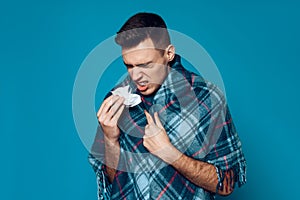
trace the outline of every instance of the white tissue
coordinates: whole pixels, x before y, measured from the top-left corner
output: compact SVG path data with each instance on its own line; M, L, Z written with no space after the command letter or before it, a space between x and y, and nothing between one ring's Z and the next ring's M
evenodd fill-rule
M120 87L116 89L113 91L111 91L113 95L117 95L125 98L124 105L131 107L133 107L139 104L140 102L141 104L141 97L139 95L130 93L129 86L130 85L128 85L124 87Z

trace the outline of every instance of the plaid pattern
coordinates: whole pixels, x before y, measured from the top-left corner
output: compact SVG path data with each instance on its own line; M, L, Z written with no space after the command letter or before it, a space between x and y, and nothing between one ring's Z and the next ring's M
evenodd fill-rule
M98 127L94 143L89 156L89 161L96 173L98 186L98 199L139 199L143 200L154 199L188 199L203 200L214 199L214 194L207 191L193 184L172 167L149 153L143 145L144 128L147 123L144 113L145 108L151 113L158 112L167 133L173 145L182 152L189 156L202 161L213 164L216 168L217 174L219 178L219 186L221 186L223 176L222 172L231 169L235 172L235 180L240 186L246 182L246 162L241 147L241 143L236 132L232 119L223 95L216 86L206 81L201 77L184 69L181 64L180 60L180 56L176 55L175 59L171 64L171 70L167 77L160 88L152 98L142 97L142 103L134 107L127 109L122 115L119 124L121 135L119 140L120 144L120 154L119 165L113 183L109 183L106 174L102 127ZM120 85L130 85L132 91L137 91L134 85L128 76Z

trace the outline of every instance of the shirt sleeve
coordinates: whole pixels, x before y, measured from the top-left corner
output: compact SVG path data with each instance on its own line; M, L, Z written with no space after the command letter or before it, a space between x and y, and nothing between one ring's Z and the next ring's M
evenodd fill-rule
M91 165L96 175L97 183L97 188L98 200L110 200L111 195L112 185L109 181L106 172L106 167L104 163L103 164L104 158L104 150L103 135L102 130L100 126L98 126L97 131L93 145L90 153L88 157L89 162Z
M215 85L207 81L204 86L202 86L198 96L202 103L199 107L205 107L201 113L204 116L200 123L198 134L203 138L201 147L204 149L203 157L199 155L198 159L215 165L219 183L217 187L222 187L222 183L224 178L224 171L233 170L234 174L234 179L238 184L240 186L246 183L246 161L242 149L241 142L239 138L228 106L224 95Z
M89 154L89 158L88 156L89 162L92 166L92 167L96 174L97 184L97 190L98 200L109 200L111 195L111 189L112 187L108 180L107 176L105 172L105 165L103 164L99 161L91 154Z
M224 177L224 172L229 170L233 170L234 174L234 180L240 186L246 183L246 161L242 149L242 145L240 139L238 135L228 106L226 102L224 97L220 91L216 91L215 93L217 97L212 97L211 100L216 102L212 102L212 105L216 108L215 112L214 117L211 124L211 131L219 133L218 139L211 145L211 151L206 155L205 160L209 163L213 164L216 168L219 183L217 189L222 187Z

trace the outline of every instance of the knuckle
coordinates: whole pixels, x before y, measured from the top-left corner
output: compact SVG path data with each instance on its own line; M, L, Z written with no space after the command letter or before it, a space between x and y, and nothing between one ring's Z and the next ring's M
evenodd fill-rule
M143 144L146 148L148 147L148 143L146 139L144 139Z
M98 121L101 123L105 122L104 121L103 117L101 115L99 118L98 116Z
M112 111L110 110L106 115L107 118L110 119L112 118Z
M105 126L110 127L111 125L110 126L110 121L106 119L102 121L102 124Z
M114 95L112 99L112 101L117 101L119 98L119 96L115 95Z
M118 101L121 105L124 100L124 97L120 97L118 100Z
M107 121L103 121L102 124L105 126L109 126L109 123Z
M102 104L103 105L107 103L111 100L111 97L109 97L105 99Z
M111 115L116 112L116 110L115 106L113 106L110 108L109 115Z

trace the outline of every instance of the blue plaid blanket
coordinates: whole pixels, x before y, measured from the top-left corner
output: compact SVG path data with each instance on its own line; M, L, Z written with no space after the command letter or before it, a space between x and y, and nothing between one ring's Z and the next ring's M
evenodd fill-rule
M246 181L246 162L242 151L241 144L224 97L218 88L213 84L204 80L201 76L197 75L186 70L181 64L180 56L176 55L175 59L171 64L171 70L163 83L157 92L151 97L142 97L142 103L134 107L125 109L119 121L119 127L121 131L120 141L120 157L118 166L113 183L109 182L107 177L104 151L103 136L101 126L98 127L93 146L89 155L89 161L96 173L98 189L98 199L135 199L147 200L150 199L192 199L203 200L214 199L214 194L199 187L188 180L172 167L149 153L143 145L144 128L147 123L144 112L146 110L151 113L158 112L161 120L172 144L182 152L191 157L214 165L221 185L224 175L221 173L230 169L234 171L235 176L234 179L241 187ZM130 85L131 91L139 94L128 76L119 86ZM110 92L107 97L112 94Z

